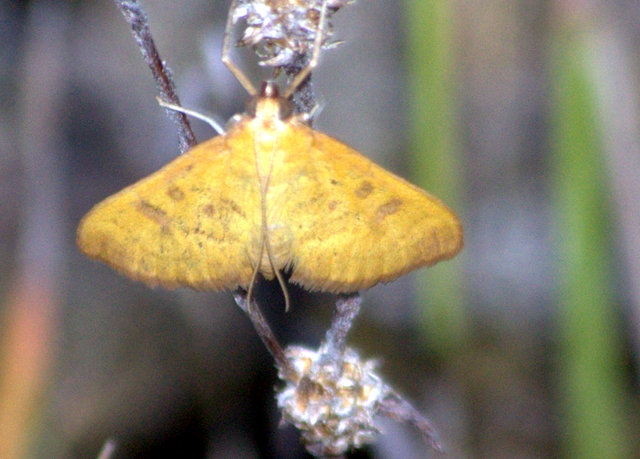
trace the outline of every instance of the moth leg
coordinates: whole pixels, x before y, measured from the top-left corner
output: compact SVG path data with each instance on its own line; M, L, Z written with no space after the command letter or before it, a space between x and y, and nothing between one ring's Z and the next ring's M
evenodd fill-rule
M313 69L317 65L322 45L322 41L324 37L324 30L327 6L327 0L324 0L322 6L321 15L319 20L315 38L312 56L306 67L297 74L289 86L284 92L282 97L287 100L297 88L306 78Z
M221 60L250 95L253 96L257 95L257 91L248 78L237 65L232 62L230 58L231 40L231 30L233 26L233 14L236 8L237 8L238 0L233 0L233 1L229 10L223 41Z

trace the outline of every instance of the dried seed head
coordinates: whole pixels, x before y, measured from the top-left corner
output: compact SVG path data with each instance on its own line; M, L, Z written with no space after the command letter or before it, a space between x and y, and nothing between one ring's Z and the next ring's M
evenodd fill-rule
M234 24L241 20L245 20L246 26L241 38L238 42L238 46L253 46L261 60L260 65L275 67L280 67L292 65L300 55L308 54L312 51L324 0L239 0L232 14ZM339 43L330 41L333 32L331 24L328 20L325 30L319 32L324 34L323 47L327 49L335 46ZM353 0L327 0L327 18L341 7Z
M293 424L302 431L302 439L310 453L318 456L342 454L351 449L373 442L379 431L375 426L373 420L384 397L388 394L389 390L379 377L373 373L376 364L372 361L362 361L354 350L347 348L340 362L328 355L324 345L317 352L302 347L292 346L288 347L285 352L295 372L277 396L278 405L283 413L283 420ZM282 370L279 376L284 379Z

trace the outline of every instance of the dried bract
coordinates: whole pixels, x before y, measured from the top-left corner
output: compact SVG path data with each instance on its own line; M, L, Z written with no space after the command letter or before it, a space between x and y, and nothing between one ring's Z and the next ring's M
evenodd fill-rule
M317 352L302 347L290 346L285 351L295 372L295 376L287 380L287 384L277 395L278 406L283 411L283 420L291 423L301 430L303 441L310 453L317 456L334 455L342 454L349 450L373 442L379 431L374 424L373 420L389 390L383 382L374 372L375 361L362 361L354 350L347 348L341 359L331 358L324 344ZM280 377L285 379L281 370Z
M292 65L298 56L310 53L314 45L315 36L318 31L319 21L324 0L239 0L232 14L234 24L241 20L245 20L246 26L241 38L238 42L238 46L252 46L263 60L259 63L264 66L277 67ZM326 0L327 6L327 19L336 11L353 0ZM331 23L327 21L326 30L319 32L324 34L323 47L327 49L335 46L339 43L330 41L333 31Z

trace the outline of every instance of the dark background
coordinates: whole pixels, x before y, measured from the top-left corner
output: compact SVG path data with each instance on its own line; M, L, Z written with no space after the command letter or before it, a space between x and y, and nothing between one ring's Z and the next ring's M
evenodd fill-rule
M380 363L380 373L434 422L451 457L637 457L639 449L638 364L640 345L640 210L639 85L640 5L633 1L401 1L359 0L334 16L336 37L345 43L323 54L313 80L322 109L314 126L350 145L386 167L432 191L457 211L465 227L466 249L454 260L364 292L363 310L350 337L350 344ZM75 225L94 203L160 167L177 154L176 130L156 103L154 82L121 14L110 0L68 1L0 1L0 423L0 457L94 458L107 438L117 441L116 457L299 457L303 454L294 428L280 428L272 389L278 384L271 358L229 293L151 290L83 257L74 246ZM228 2L150 0L143 3L161 55L172 68L182 103L224 119L243 110L246 94L220 62L219 55ZM293 311L285 314L276 289L263 291L266 312L282 342L317 346L330 322L334 297L293 290ZM423 457L430 454L415 430L381 418L382 436L362 457ZM214 135L209 127L192 122L200 140Z

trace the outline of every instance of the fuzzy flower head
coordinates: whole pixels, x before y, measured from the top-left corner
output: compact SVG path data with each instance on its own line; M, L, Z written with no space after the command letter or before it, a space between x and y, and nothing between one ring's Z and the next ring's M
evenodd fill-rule
M264 66L281 67L293 65L298 57L312 52L317 32L324 34L322 45L325 49L335 46L337 42L330 41L333 31L329 20L332 13L353 0L239 0L233 12L232 20L233 24L244 19L246 26L237 46L253 46L261 60L260 64ZM319 31L321 13L324 1L327 9L324 30Z
M311 454L322 456L342 454L351 449L373 442L379 432L373 421L381 402L388 390L380 378L372 372L376 364L372 361L362 361L354 350L347 348L340 362L330 358L322 345L317 352L299 346L289 346L285 352L292 365L295 374L287 380L287 384L277 395L278 406L282 411L284 421L291 423L301 430L303 441ZM281 371L280 377L285 378Z

